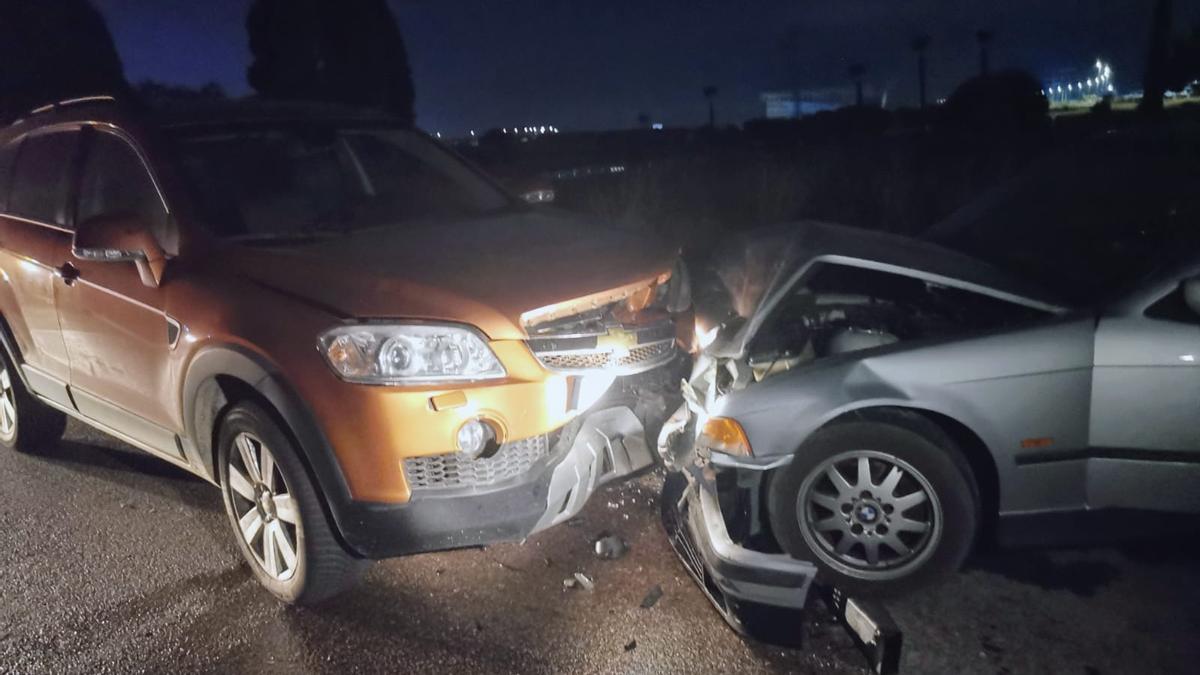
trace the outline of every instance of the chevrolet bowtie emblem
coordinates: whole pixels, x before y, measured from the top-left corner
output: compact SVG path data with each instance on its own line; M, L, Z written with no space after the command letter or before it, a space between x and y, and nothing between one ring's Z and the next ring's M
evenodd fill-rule
M638 338L637 334L618 329L614 329L609 331L606 335L600 336L597 340L597 348L617 353L626 353L637 346L638 342Z

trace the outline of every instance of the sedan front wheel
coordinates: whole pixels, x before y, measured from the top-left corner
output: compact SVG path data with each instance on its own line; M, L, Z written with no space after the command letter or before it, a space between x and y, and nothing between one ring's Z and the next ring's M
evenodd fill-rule
M969 466L951 441L933 425L924 426L924 420L899 417L900 425L868 421L839 424L818 431L796 454L795 460L771 481L768 498L771 526L782 547L795 557L816 563L820 579L855 594L884 594L906 592L946 576L959 567L972 547L979 518L977 490Z

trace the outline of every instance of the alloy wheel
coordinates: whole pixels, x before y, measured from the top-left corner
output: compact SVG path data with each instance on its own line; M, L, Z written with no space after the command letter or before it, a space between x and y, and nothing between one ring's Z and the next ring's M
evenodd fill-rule
M864 579L887 579L902 576L924 562L936 547L942 532L942 511L937 495L926 478L910 464L890 454L867 450L855 450L836 455L819 464L806 478L800 489L796 509L802 534L810 548L826 563L842 572Z
M5 367L0 367L0 438L9 443L15 438L17 426L16 392L13 387L9 370Z
M243 431L234 438L234 446L228 456L228 488L240 535L261 568L272 578L279 581L287 581L296 573L302 553L296 546L301 523L297 505L268 447L258 438Z

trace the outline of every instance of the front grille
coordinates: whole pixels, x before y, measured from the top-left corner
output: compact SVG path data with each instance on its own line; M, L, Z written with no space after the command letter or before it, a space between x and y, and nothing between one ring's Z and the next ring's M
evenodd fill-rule
M535 350L535 355L546 368L558 371L608 370L623 374L631 374L644 371L667 362L675 353L675 342L672 338L636 346L627 350L615 350L611 348L598 347L587 349L539 352Z
M484 487L498 484L528 472L533 465L548 454L549 445L547 436L543 435L503 444L494 456L486 458L471 459L458 453L409 458L404 461L405 473L411 489L446 489Z
M557 353L539 354L538 357L542 364L548 368L555 370L567 370L600 369L606 367L611 360L611 352L594 352L590 353Z
M621 367L634 366L641 364L657 361L672 354L674 350L674 340L639 346L629 351L627 355L617 359L617 365Z

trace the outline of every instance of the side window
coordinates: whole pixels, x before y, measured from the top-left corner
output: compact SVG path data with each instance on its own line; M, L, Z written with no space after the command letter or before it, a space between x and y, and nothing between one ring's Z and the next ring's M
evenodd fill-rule
M20 145L19 141L15 141L0 147L0 212L6 211L7 207L12 170L15 163L17 152Z
M76 217L79 223L98 216L121 214L137 216L153 231L161 243L164 239L167 222L167 214L152 180L139 156L130 145L120 138L106 132L95 132L90 141L81 176Z
M58 131L28 137L22 142L13 173L7 209L9 213L42 222L63 226L67 225L65 204L68 173L77 145L79 134L75 131Z

